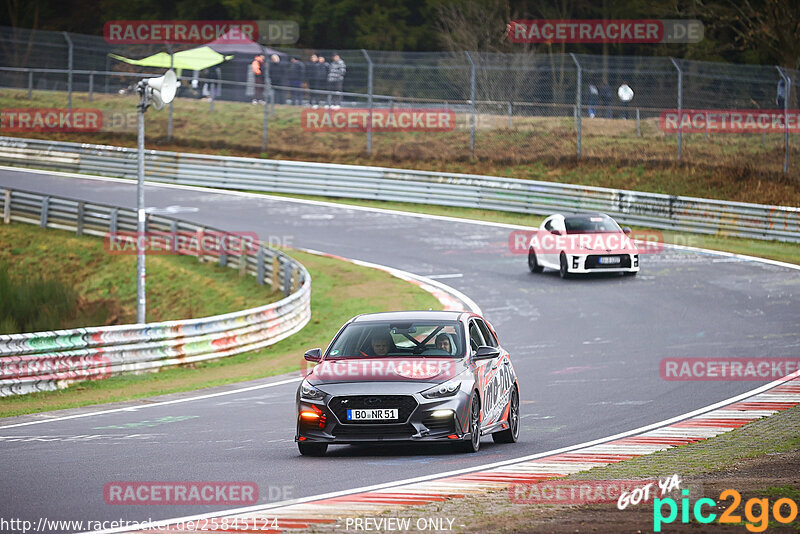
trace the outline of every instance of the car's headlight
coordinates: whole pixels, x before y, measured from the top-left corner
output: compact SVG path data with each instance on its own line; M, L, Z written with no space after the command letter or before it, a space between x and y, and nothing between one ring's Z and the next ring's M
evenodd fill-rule
M450 397L455 395L460 390L461 382L460 378L457 377L428 389L422 392L421 395L426 398L430 399Z
M326 394L312 385L306 380L303 380L300 387L300 398L304 400L323 400Z

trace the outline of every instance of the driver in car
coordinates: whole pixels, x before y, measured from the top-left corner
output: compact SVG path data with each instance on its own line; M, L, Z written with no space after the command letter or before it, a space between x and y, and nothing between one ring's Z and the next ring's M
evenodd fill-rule
M365 356L387 356L391 347L391 340L388 334L380 334L372 337L371 342L371 354L365 354L362 350L361 354Z
M442 334L437 335L436 340L436 348L451 354L451 347L450 340L447 334L442 333Z

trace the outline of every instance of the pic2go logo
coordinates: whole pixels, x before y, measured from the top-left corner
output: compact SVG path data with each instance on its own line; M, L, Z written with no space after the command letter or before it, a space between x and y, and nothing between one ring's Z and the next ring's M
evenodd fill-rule
M765 498L751 498L745 503L744 514L747 521L745 528L751 532L762 532L766 530L769 524L770 512L776 521L783 524L788 524L795 520L798 514L798 504L788 498L781 498L775 501L770 511L769 500ZM718 504L710 498L697 499L692 507L689 503L689 489L684 489L680 507L681 523L687 524L690 520L690 511L692 512L694 520L702 524L712 523L718 516L714 513L703 514L703 506L714 507ZM679 507L675 500L671 498L660 499L656 498L654 502L653 518L654 532L661 532L662 524L672 524L677 518ZM743 522L740 515L734 513L743 499L737 490L727 489L722 492L719 497L720 502L732 499L731 505L719 516L719 524L739 524ZM668 515L664 515L664 506L668 508ZM758 507L758 515L753 509ZM784 508L788 513L784 516Z

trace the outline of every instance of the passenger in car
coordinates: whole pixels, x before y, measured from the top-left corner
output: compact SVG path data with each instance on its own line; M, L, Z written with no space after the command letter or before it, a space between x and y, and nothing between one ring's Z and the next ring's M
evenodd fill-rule
M447 352L448 354L452 354L451 343L448 335L446 334L442 333L436 336L436 347L441 350Z

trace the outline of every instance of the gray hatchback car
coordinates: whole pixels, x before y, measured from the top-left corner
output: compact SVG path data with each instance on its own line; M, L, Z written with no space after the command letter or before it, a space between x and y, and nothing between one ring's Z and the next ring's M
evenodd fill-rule
M348 321L340 330L324 353L319 348L305 352L305 359L317 363L297 389L297 442L301 455L324 456L329 444L378 443L410 441L417 442L448 442L464 452L478 452L481 435L491 434L495 442L514 443L519 438L519 385L508 352L502 348L492 327L481 317L473 313L446 311L404 311L360 315Z

